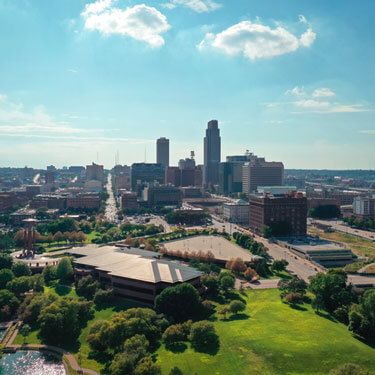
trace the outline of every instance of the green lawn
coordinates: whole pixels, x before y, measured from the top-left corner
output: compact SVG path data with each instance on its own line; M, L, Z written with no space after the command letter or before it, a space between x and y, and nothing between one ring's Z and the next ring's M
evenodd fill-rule
M166 350L163 345L157 352L158 363L162 366L162 375L167 375L172 367L177 366L182 370L184 374L192 375L263 374L327 374L329 370L343 363L350 362L357 363L369 369L375 369L375 350L351 336L346 326L317 315L307 305L305 311L294 309L282 303L277 290L247 291L247 318L241 320L223 321L219 320L214 323L220 338L220 351L214 356L195 352L189 348L184 353L176 354Z
M87 234L86 235L86 239L85 243L88 244L92 243L92 240L97 237L100 233L96 231L92 231L91 233Z

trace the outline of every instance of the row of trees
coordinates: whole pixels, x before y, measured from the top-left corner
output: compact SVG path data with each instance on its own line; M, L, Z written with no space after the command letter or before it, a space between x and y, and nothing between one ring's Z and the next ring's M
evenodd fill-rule
M339 207L336 205L324 205L313 208L311 208L308 213L309 216L313 218L320 219L328 219L337 218L341 217L341 213Z
M351 217L342 219L350 226L356 228L367 230L375 230L375 220L373 219L363 219L357 218L354 216Z

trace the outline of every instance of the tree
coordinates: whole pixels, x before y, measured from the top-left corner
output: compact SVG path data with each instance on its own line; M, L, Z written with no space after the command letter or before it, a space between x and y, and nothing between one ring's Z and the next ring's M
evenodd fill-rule
M236 258L234 259L230 259L230 260L226 262L226 268L236 273L241 273L245 271L247 267L243 260L240 258Z
M19 331L19 332L23 338L23 344L26 344L26 340L28 335L29 335L31 331L31 327L27 324L23 324Z
M285 271L289 263L285 260L283 259L281 260L275 260L272 265L272 270L275 272L280 272Z
M175 345L187 340L187 336L186 332L185 332L182 324L176 324L168 327L163 334L162 338L164 343L167 348L171 348Z
M261 230L263 237L268 238L272 237L273 233L272 234L272 230L269 226L265 225L264 225Z
M222 315L223 319L226 319L227 315L229 312L229 308L227 306L223 306L225 307L220 308L218 312L220 316L221 315Z
M16 277L25 276L29 276L31 275L31 271L29 267L26 263L22 262L14 262L12 266L12 270L14 274Z
M190 333L189 338L191 345L196 351L203 352L209 351L209 352L217 350L219 345L219 338L212 323L205 321L200 321L192 324Z
M163 313L174 321L177 322L182 322L191 319L197 318L201 312L202 306L198 291L190 284L186 283L183 283L176 286L164 289L156 298L155 303L155 308L159 313Z
M351 306L349 314L349 329L359 335L365 338L370 340L375 337L375 289L370 289L365 292L359 304Z
M242 302L238 300L234 300L230 302L229 307L229 311L233 314L238 314L238 313L243 311L246 309L246 305Z
M370 373L359 366L355 364L347 363L339 367L330 371L328 375L370 375Z
M4 290L0 290L0 319L1 321L8 320L17 310L19 306L19 301L16 297L15 294L8 290L2 289Z
M340 208L336 205L324 205L314 208L310 209L308 215L314 218L321 219L328 219L337 218L341 216Z
M299 277L293 277L292 279L288 280L282 280L280 281L278 286L280 290L284 293L291 293L289 292L298 293L304 295L305 295L306 291L308 287L307 283L303 280L298 278Z
M22 277L15 278L9 282L7 283L6 288L18 296L27 292L33 287L33 278L30 276L20 276Z
M209 275L211 276L204 276L201 278L202 284L206 289L206 293L208 296L215 297L218 295L219 291L219 287L220 287L219 283L219 279L217 277L213 276Z
M61 231L58 231L54 234L53 239L54 241L58 243L62 242L65 239Z
M11 269L13 263L13 259L10 255L1 253L3 254L0 254L0 270L3 269Z
M111 375L133 375L134 373L134 369L136 361L136 359L134 355L130 355L126 353L119 353L117 354L116 354L109 367L109 371Z
M259 278L259 276L255 270L249 267L248 267L244 273L244 276L246 280L251 281L255 280Z
M72 278L74 273L70 258L65 257L61 259L57 266L56 271L56 276L61 280L59 281L63 282L71 281Z
M332 314L339 306L348 305L356 301L356 297L350 285L347 285L347 276L343 271L329 270L326 274L320 273L311 278L309 288L312 293L314 293L315 297L313 301L313 306L318 310L323 309Z
M105 289L98 289L95 294L93 299L95 304L95 305L100 306L106 305L112 301L114 295L112 289L103 290Z
M125 341L123 348L124 352L130 355L134 355L136 359L136 363L137 362L141 359L147 355L148 350L149 346L149 342L145 336L143 335L137 334Z
M13 272L9 269L1 269L0 272L0 289L4 289L5 288L7 283L11 281L14 277L14 276Z
M161 369L159 365L153 362L152 358L149 356L147 356L140 360L140 361L137 365L134 371L134 375L161 375Z
M47 265L43 270L42 274L44 278L45 283L48 284L52 281L56 279L57 279L57 266Z
M89 275L89 276L82 277L78 282L76 286L76 290L77 294L91 300L92 299L99 288L100 285L98 281L96 281L93 277Z
M229 292L228 291L233 289L235 285L235 281L234 277L227 275L220 279L220 285L221 289L225 292Z

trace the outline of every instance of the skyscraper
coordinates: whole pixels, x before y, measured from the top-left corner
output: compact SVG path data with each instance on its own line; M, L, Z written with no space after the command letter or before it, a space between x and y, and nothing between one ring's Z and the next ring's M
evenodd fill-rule
M157 140L157 156L156 154L157 163L163 165L164 168L167 168L169 165L169 139L165 138L166 137L162 137L158 139Z
M207 187L211 187L218 184L219 176L219 164L221 160L221 144L220 131L218 127L218 120L212 120L208 122L208 126L206 130L206 135L204 139L204 174L203 172L204 186Z

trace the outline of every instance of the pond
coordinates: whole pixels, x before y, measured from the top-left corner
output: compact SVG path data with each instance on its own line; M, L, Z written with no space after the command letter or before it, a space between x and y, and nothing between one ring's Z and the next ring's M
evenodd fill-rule
M50 375L67 375L63 363L52 355L35 351L19 351L15 353L4 354L0 361L0 375Z

